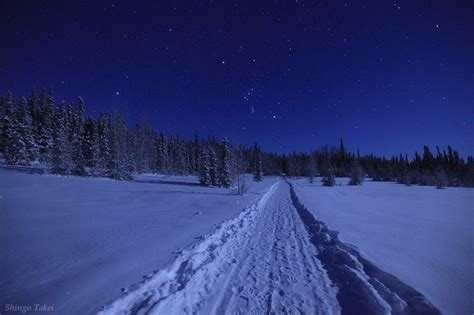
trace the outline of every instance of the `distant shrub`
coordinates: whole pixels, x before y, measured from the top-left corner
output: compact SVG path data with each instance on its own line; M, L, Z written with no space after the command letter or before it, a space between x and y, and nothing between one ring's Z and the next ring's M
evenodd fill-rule
M326 174L323 178L322 180L323 186L331 187L336 185L334 172L332 168L333 167L329 167Z
M361 185L363 181L364 177L362 168L357 160L354 160L351 167L351 171L349 185Z

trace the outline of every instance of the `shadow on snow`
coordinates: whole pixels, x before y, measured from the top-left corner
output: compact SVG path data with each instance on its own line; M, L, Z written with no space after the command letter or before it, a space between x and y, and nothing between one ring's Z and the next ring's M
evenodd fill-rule
M356 247L345 244L338 239L338 233L327 228L326 224L315 219L311 213L299 200L292 185L290 184L292 202L303 222L310 236L311 241L318 250L318 258L322 263L327 272L330 279L339 289L337 298L340 305L342 314L360 314L371 315L388 313L395 314L442 314L439 310L428 301L425 296L394 276L377 268L373 263L364 258Z

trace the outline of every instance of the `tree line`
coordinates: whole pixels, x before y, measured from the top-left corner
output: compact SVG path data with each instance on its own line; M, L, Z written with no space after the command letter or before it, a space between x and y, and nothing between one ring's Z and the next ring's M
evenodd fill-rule
M366 176L374 181L387 181L396 182L407 185L423 185L436 186L440 188L448 186L453 187L474 187L474 157L468 156L466 160L460 157L459 153L450 146L442 150L437 146L434 154L428 146L424 145L422 154L415 152L414 157L410 160L407 154L402 154L389 158L376 156L372 154L362 156L358 153L350 153L346 151L342 138L338 147L334 146L330 147L325 146L308 154L304 153L299 154L293 153L286 158L284 168L288 175L297 177L308 176L311 182L316 174L322 175L323 184L327 186L335 185L334 177L350 177L349 184L360 185Z
M125 180L131 179L134 173L157 173L169 175L199 175L202 185L230 187L238 172L255 172L254 180L261 181L263 176L260 148L256 144L254 148L232 147L226 137L218 142L213 136L201 140L196 133L194 140L187 140L177 135L168 138L163 132L157 134L147 122L136 123L132 128L128 128L126 116L119 112L100 113L97 118L87 115L84 100L79 97L76 103L55 102L53 90L43 88L38 97L34 89L29 97L22 97L16 103L10 91L0 98L0 152L6 164L14 165L42 167L53 174L109 177L114 179Z
M350 176L350 184L359 185L366 176L376 181L395 181L408 185L463 186L474 187L474 159L470 155L465 161L450 145L445 151L439 148L433 153L428 146L424 146L421 156L417 151L412 159L402 154L389 158L347 152L342 139L337 147L326 146L309 153L292 153L287 155L263 152L257 143L251 147L231 145L226 137L218 142L214 137L200 138L197 133L191 141L176 135L168 137L162 132L158 133L145 121L129 126L125 115L117 111L110 113L101 113L96 117L87 115L84 101L80 96L75 103L55 102L53 90L43 88L38 96L33 88L29 97L20 97L17 102L10 91L0 98L0 152L6 164L42 167L53 174L108 177L120 180L132 179L134 173L156 173L170 175L198 175L201 185L229 187L235 184L241 193L245 190L245 177L241 174L252 173L254 181L261 181L264 174L272 175L307 176L311 182L318 175L323 177L323 185L334 186L336 176Z

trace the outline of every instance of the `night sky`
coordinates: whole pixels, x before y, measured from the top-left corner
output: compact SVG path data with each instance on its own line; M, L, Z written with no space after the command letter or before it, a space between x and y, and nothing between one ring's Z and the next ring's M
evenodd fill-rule
M16 97L29 94L32 87L53 86L57 100L75 101L81 95L90 114L111 110L115 106L127 112L132 123L147 117L156 130L191 138L196 129L202 137L212 133L219 137L227 135L233 143L250 145L257 140L264 150L281 152L306 151L328 144L337 144L341 136L349 150L387 155L420 152L423 144L445 146L451 143L464 156L474 153L474 1L308 1L238 1L154 1L143 2L101 1L78 4L67 1L0 1L0 91L12 90Z

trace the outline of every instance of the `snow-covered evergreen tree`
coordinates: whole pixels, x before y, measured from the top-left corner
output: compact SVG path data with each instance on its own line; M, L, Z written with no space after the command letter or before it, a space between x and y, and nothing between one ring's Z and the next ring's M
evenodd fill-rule
M52 128L53 136L53 143L51 153L51 172L57 174L67 174L71 168L70 153L68 149L68 143L66 125L66 113L65 106L64 102L61 102L60 106L55 112Z
M296 154L294 151L292 154L290 154L287 161L288 161L287 165L287 175L296 178L298 175L298 163L297 159Z
M0 153L4 155L7 145L7 132L5 127L8 119L9 119L7 115L6 100L6 96L2 95L0 98Z
M169 172L169 165L168 144L168 140L163 132L157 137L156 142L156 156L155 163L157 172L163 174L168 174Z
M47 95L45 90L42 91L40 98L39 110L40 112L38 134L38 148L40 157L40 161L45 163L49 163L51 155L49 151L52 147L52 127L54 112L54 98L52 88L49 88Z
M141 127L138 123L133 129L130 134L129 139L129 146L132 147L131 153L135 168L136 172L141 173L145 172L144 141L144 135Z
M78 135L73 141L72 145L71 160L72 163L71 168L71 174L81 176L85 176L86 174L85 163L82 150L82 144L80 136Z
M174 146L173 155L173 159L174 163L173 168L174 173L180 175L184 175L188 173L188 168L186 156L186 149L184 143L180 137L179 136L173 141Z
M109 125L109 117L101 113L99 116L97 124L97 134L94 145L94 150L95 164L93 172L95 176L101 176L105 177L109 176L108 168L111 156L111 152L109 140L110 136Z
M127 129L125 119L121 114L115 113L112 120L110 120L109 131L110 157L107 170L111 178L119 180L128 180L132 178L133 166L129 157L129 151L127 147Z
M361 185L363 181L364 177L363 171L362 168L359 163L357 159L352 162L351 171L349 185Z
M201 151L201 154L199 158L199 181L202 186L209 186L213 183L211 182L210 169L210 161L209 157L208 150L205 149Z
M15 108L13 104L13 97L10 90L5 97L3 101L2 134L2 139L4 150L4 157L7 164L13 165L18 162L19 152L21 149L20 138L17 129L17 124L18 124L15 111Z
M29 110L32 120L32 134L36 149L36 152L35 157L31 160L35 161L39 160L39 142L40 133L39 135L40 115L40 111L38 107L38 103L37 101L35 89L32 89L30 97L28 99L28 106Z
M329 186L327 187L335 186L336 184L335 179L334 170L331 164L328 164L327 171L326 169L325 175L322 180L323 186Z
M193 158L191 161L191 165L193 165L192 173L193 172L197 172L199 169L199 165L200 149L200 145L198 133L199 132L195 131L194 141L192 145L192 154Z
M219 181L220 185L226 188L230 187L232 183L231 174L231 163L230 146L227 137L223 137L220 147L220 158L218 171L219 177Z
M446 187L448 184L448 179L446 174L444 170L440 168L436 171L435 176L436 188L438 189L442 189Z
M316 175L316 162L314 157L313 154L310 154L309 158L308 158L306 170L310 184L314 182L314 178Z
M26 98L22 97L19 104L17 112L17 124L16 128L18 133L19 139L19 144L18 159L17 163L21 165L29 165L31 161L35 160L37 156L37 150L36 143L34 142L32 126L32 118L29 110L28 105Z
M83 148L83 155L86 167L90 169L94 168L96 162L97 156L95 156L95 152L94 147L96 140L97 133L96 130L96 126L95 121L91 117L87 117L84 124Z
M254 176L254 181L255 181L259 182L263 180L263 169L262 156L260 150L257 154L255 165Z
M244 195L248 191L248 187L246 183L246 171L248 167L248 163L246 160L245 155L244 148L240 147L233 152L233 161L232 170L234 182L236 185L237 189L236 193L239 195ZM255 152L254 150L252 160L251 162L255 163Z
M209 169L211 184L213 186L218 186L219 184L218 164L218 161L217 156L213 148L211 146L208 151L209 153Z
M72 166L71 170L71 174L81 176L86 176L85 162L83 154L84 132L85 108L83 99L79 96L79 109L77 113L75 113L71 105L70 113L72 123L71 128L72 139L71 148L72 148L71 157Z
M151 172L156 173L157 169L156 170L155 159L157 154L156 145L155 147L156 134L153 129L148 123L144 123L143 132L142 131L143 137L143 145L144 147L143 154L144 172Z

